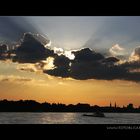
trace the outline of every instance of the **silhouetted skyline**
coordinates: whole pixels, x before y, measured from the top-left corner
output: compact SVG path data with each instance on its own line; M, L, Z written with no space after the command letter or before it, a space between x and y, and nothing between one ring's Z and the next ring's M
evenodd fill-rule
M136 113L140 113L140 107L136 108L134 108L132 103L129 103L125 108L124 106L122 107L117 106L115 102L115 106L103 106L101 107L97 105L91 106L90 104L84 103L80 103L74 104L76 105L70 104L66 105L61 103L51 103L45 102L41 103L37 102L34 100L21 100L15 101L9 100L3 99L5 100L0 100L0 112L94 112L98 111L107 112L117 112Z

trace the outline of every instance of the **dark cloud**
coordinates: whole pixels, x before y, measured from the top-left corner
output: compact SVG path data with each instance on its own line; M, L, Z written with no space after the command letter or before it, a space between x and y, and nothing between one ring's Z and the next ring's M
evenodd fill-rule
M128 61L120 65L122 67L125 69L127 69L129 71L139 71L140 67L140 61L131 61L133 62L129 61L131 62Z
M2 45L0 45L0 56L1 56L7 52L8 50L8 46L4 44Z
M101 62L106 63L115 63L119 61L119 59L115 57L108 57L102 60L104 61Z
M80 50L76 51L72 51L72 53L75 57L74 60L70 60L69 58L64 55L59 55L54 53L54 52L55 51L45 47L45 44L49 43L49 39L37 34L27 33L26 32L20 42L19 46L14 48L14 50L9 50L8 46L3 44L4 45L0 45L0 59L5 59L9 58L13 60L13 62L26 63L34 63L32 64L39 62L39 65L36 66L39 67L39 70L43 70L44 73L54 76L63 77L71 77L78 80L92 79L96 79L113 80L113 79L128 80L138 82L140 82L140 49L139 47L135 49L131 55L131 62L130 60L122 63L118 62L122 60L115 57L106 57L102 54L88 48L84 48ZM41 60L47 60L45 59L50 56L54 58L53 65L54 65L54 69L44 70L44 63L46 63ZM12 52L16 56L12 57L9 57L9 53L11 55Z
M14 57L14 61L17 61L23 63L33 63L37 62L41 60L43 60L50 56L53 56L54 55L54 51L44 47L44 46L40 41L40 40L36 38L38 36L34 36L34 34L29 33L25 33L22 40L21 41L21 45L17 48L16 52L16 56Z
M0 54L5 53L8 51L8 46L5 44L1 45L0 46Z
M9 49L8 51L8 46L6 44L2 44L1 46L0 44L0 60L5 60L6 58L10 58L8 56L10 55L8 53Z
M127 73L129 74L125 77L125 81L126 80L137 82L140 82L140 72L134 72L132 73Z
M54 65L56 66L54 69L50 70L45 70L44 73L50 74L50 75L62 77L71 77L78 80L95 79L114 80L112 79L128 80L138 82L140 81L140 72L134 72L130 71L131 68L135 69L140 68L140 62L128 62L128 61L122 64L117 63L120 61L118 58L114 57L109 57L105 58L102 54L94 52L87 48L83 49L82 50L73 52L75 56L75 59L73 60L69 60L64 56L57 56L54 60Z
M95 61L99 60L104 59L104 56L99 53L97 53L93 51L88 48L83 48L85 49L81 49L80 51L71 52L75 55L75 59L73 60L78 61Z
M63 77L63 78L67 77L71 77L70 76L69 70L63 67L57 67L59 68L55 68L52 70L44 70L43 72L53 76Z
M67 56L62 55L58 56L58 54L54 59L54 60L53 64L57 67L60 67L69 68L70 61L69 58L65 57Z
M120 67L116 65L111 64L107 62L108 63L103 62L105 63L99 62L89 62L85 63L82 62L78 63L73 63L71 67L71 77L74 77L76 79L108 79L106 80L116 79L118 78L119 79L124 76L127 72L127 70Z
M59 55L55 56L53 64L54 64L55 68L51 70L44 70L44 73L50 74L50 75L62 77L69 77L69 73L70 63L70 59L63 55L57 56Z
M33 37L43 45L44 45L44 46L50 42L50 40L46 37L40 34L32 34ZM29 33L28 32L28 34L29 34ZM31 34L31 33L30 32L30 34Z

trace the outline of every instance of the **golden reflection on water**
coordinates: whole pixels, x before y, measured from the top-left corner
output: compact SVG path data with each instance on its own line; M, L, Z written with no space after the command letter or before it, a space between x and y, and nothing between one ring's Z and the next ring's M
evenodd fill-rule
M76 115L77 117L76 113L44 113L42 114L42 118L40 118L40 121L44 124L48 123L49 124L55 123L55 124L59 123L59 124L63 123L62 124L66 123L70 124L74 122L76 119Z

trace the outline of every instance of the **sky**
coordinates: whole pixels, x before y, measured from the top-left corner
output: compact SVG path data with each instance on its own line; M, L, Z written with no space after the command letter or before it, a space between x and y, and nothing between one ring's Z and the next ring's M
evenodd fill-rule
M12 38L13 36L13 32L18 39L19 37L19 32L29 31L34 32L38 32L47 36L57 45L63 48L68 49L72 49L79 48L85 45L87 41L91 43L87 43L94 49L109 48L113 45L115 44L119 44L119 45L130 49L134 48L139 45L139 39L140 31L139 27L140 21L140 17L138 16L28 16L26 17L16 16L14 17L0 17L0 24L3 28L0 29L1 33L1 36L8 36Z
M114 44L119 44L125 47L131 48L137 46L139 42L140 29L139 28L140 21L140 17L129 17L131 16L126 17L122 16L115 17L109 16L110 17L103 16L105 17L99 16L92 16L82 17L84 16L78 17L79 16L71 17L67 17L63 16L65 17L28 17L27 19L36 27L43 33L47 35L52 39L50 40L57 42L60 46L60 47L69 49L82 47L87 41L92 40L92 47L94 50L94 47L107 48L111 47Z
M86 71L89 75L93 69L89 68L94 65L94 62L89 63L87 60L83 62L77 55L76 60L71 69L73 73L73 75L69 77L57 76L53 74L49 74L40 70L35 67L40 61L34 63L21 63L17 62L15 63L10 60L0 60L0 99L5 99L5 98L13 100L24 99L33 99L41 102L45 101L52 102L59 102L68 104L72 103L75 104L79 102L84 103L88 103L93 105L97 104L102 106L111 104L109 102L115 103L119 106L127 105L128 103L132 103L136 106L140 106L139 100L140 92L140 77L139 73L132 73L134 74L123 72L127 76L119 75L116 77L113 72L110 79L110 74L106 73L102 75L100 68L104 70L100 61L105 58L101 58L98 63L100 65L99 69L101 72L101 79L97 76L92 77L82 80L83 77L80 77L80 72L85 72L83 67L89 67ZM118 16L114 17L110 16L74 16L76 17L70 16L69 17L63 16L39 16L17 17L0 17L0 42L15 42L20 40L25 32L37 33L43 35L53 42L50 47L53 49L54 47L66 50L75 50L85 48L89 48L96 51L105 57L111 56L120 59L119 66L125 71L127 66L131 70L138 72L139 68L140 52L139 45L140 47L140 16L133 17L129 16ZM91 55L94 59L94 54L90 52L86 55ZM45 62L46 68L49 64ZM84 66L80 69L79 71L79 66ZM83 55L82 58L87 59ZM52 60L48 62L52 64ZM78 77L74 72L78 73ZM46 59L47 61L53 59Z
M100 80L95 80L93 79L84 81L80 80L68 79L53 77L46 75L38 73L27 72L25 71L20 71L16 69L17 65L15 64L10 64L5 62L1 62L0 77L0 95L1 99L5 99L5 98L10 100L31 99L36 100L40 102L44 102L46 101L52 103L56 102L54 103L76 104L80 102L83 103L88 103L92 105L98 104L97 105L105 106L110 104L110 101L114 106L115 102L116 102L118 106L122 106L132 102L137 108L139 105L139 99L140 95L139 88L140 84L128 81L112 80L114 81Z
M63 17L59 18L54 17L50 17L47 21L47 19L41 22L42 23L38 23L36 22L40 20L33 18L34 19L30 22L37 23L38 24L37 25L41 24L40 29L44 34L48 34L53 39L50 39L56 41L60 47L64 48L69 49L73 49L81 47L86 44L87 41L90 42L89 44L91 48L95 49L102 48L108 48L115 44L119 44L124 47L132 48L137 46L138 44L139 46L139 42L140 28L139 30L140 17Z

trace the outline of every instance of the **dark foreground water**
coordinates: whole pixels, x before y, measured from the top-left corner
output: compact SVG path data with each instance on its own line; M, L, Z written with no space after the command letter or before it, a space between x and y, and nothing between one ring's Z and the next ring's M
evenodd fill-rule
M0 113L0 124L140 124L140 113L105 113L106 118L90 117L86 117L81 115L84 113ZM88 113L86 114L90 114L92 113Z

